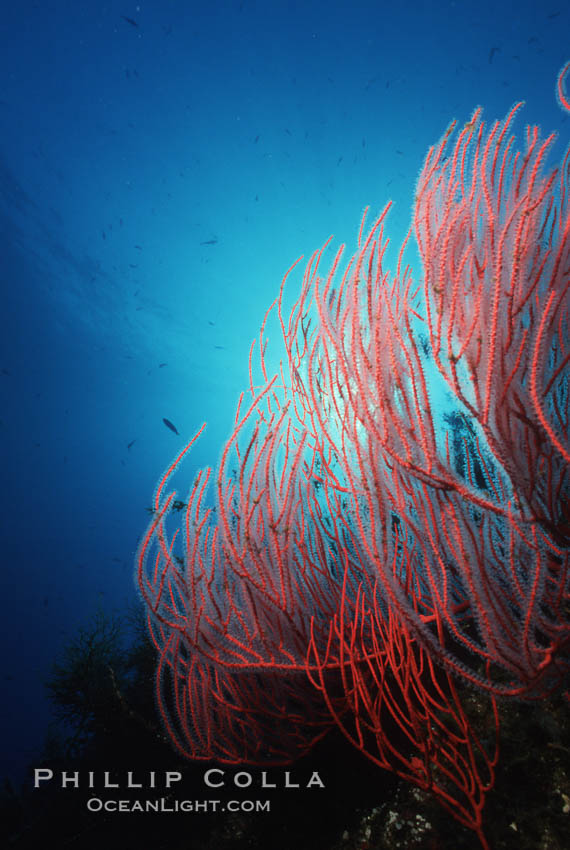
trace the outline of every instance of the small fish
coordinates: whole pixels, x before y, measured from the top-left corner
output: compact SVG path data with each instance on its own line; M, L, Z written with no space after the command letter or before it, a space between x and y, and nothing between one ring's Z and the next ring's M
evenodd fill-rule
M213 245L217 244L218 240L217 238L213 238L213 239L200 242L200 245Z
M137 22L133 19L132 18L121 15L121 18L132 26L134 27L138 27L139 26Z
M158 368L163 368L168 365L166 362L164 362L159 364Z
M127 448L129 451L133 445L136 441L136 439L135 439L128 443Z
M163 422L167 428L168 428L176 434L179 435L179 433L177 429L173 423L169 420L165 418L163 418Z

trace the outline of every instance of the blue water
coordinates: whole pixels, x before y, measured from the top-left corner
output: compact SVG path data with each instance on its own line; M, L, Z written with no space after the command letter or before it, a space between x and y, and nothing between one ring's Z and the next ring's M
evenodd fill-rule
M440 138L452 118L467 122L475 105L483 105L485 120L501 119L516 100L526 100L523 120L560 133L557 159L567 143L570 124L557 105L553 88L558 70L570 56L570 8L559 2L415 2L276 0L109 2L94 0L21 1L3 5L0 26L0 269L2 290L0 380L2 587L2 773L17 779L41 748L50 715L43 682L66 641L98 610L121 612L137 600L132 563L157 477L204 420L209 427L191 456L188 484L196 467L217 462L242 387L246 384L248 349L289 265L301 254L308 256L331 235L354 246L364 206L376 214L393 198L388 230L397 246L408 228L416 178L428 148ZM175 423L179 437L164 425L164 417Z

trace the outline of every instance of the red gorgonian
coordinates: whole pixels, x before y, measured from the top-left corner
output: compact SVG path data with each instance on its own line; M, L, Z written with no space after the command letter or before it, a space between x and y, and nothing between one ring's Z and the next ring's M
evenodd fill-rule
M366 235L362 219L357 250L341 272L342 246L325 275L319 275L326 246L310 258L295 307L285 316L282 288L261 327L257 368L252 345L249 390L242 395L214 483L214 501L206 501L212 470L198 472L182 512L167 484L202 429L162 476L153 501L153 517L138 554L138 579L158 657L156 692L161 719L176 749L187 758L265 764L291 762L335 724L371 760L433 793L458 820L475 830L485 848L481 814L498 756L498 695L538 700L559 687L568 673L570 641L570 214L570 151L556 169L546 164L556 135L541 139L538 127L527 127L524 151L517 150L511 127L522 104L516 104L504 120L486 128L479 108L458 132L455 123L428 153L415 190L413 226L424 275L417 283L405 258L411 231L399 254L396 273L385 272L387 206ZM480 703L489 702L485 729L468 711L464 682L478 687ZM268 368L267 329L272 321L279 330L283 348L278 370ZM569 62L557 78L560 104L570 111L564 88Z

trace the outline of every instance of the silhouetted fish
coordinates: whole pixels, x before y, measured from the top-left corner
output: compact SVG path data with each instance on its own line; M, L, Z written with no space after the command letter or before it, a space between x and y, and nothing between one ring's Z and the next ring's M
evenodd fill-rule
M136 441L136 439L135 439L128 443L127 448L129 451L132 446L133 446Z
M138 25L137 21L129 17L128 17L121 15L121 18L132 26L134 27L138 27Z
M162 419L164 420L162 420L166 427L167 427L176 434L178 435L179 433L177 429L173 423L169 420L165 418Z

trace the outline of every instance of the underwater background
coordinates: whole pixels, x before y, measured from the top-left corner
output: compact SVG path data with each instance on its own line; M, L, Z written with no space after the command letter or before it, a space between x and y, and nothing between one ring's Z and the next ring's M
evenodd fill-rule
M487 121L503 118L516 100L526 104L514 128L521 139L526 122L560 134L554 156L560 159L568 141L569 119L555 101L555 79L570 52L570 8L559 2L326 2L266 0L117 2L23 1L3 5L0 27L0 271L2 288L0 382L1 510L3 597L2 635L1 774L17 787L42 751L51 714L44 681L69 640L98 613L121 615L139 602L133 576L135 555L158 477L204 421L208 423L188 462L188 487L197 468L215 464L232 425L239 393L248 383L248 350L289 266L301 255L308 256L334 234L332 253L343 242L354 246L364 206L370 205L373 217L392 199L386 230L396 249L408 230L417 176L429 147L440 139L453 118L464 124L479 104ZM300 274L288 283L288 298L293 301ZM413 272L421 280L419 258Z

